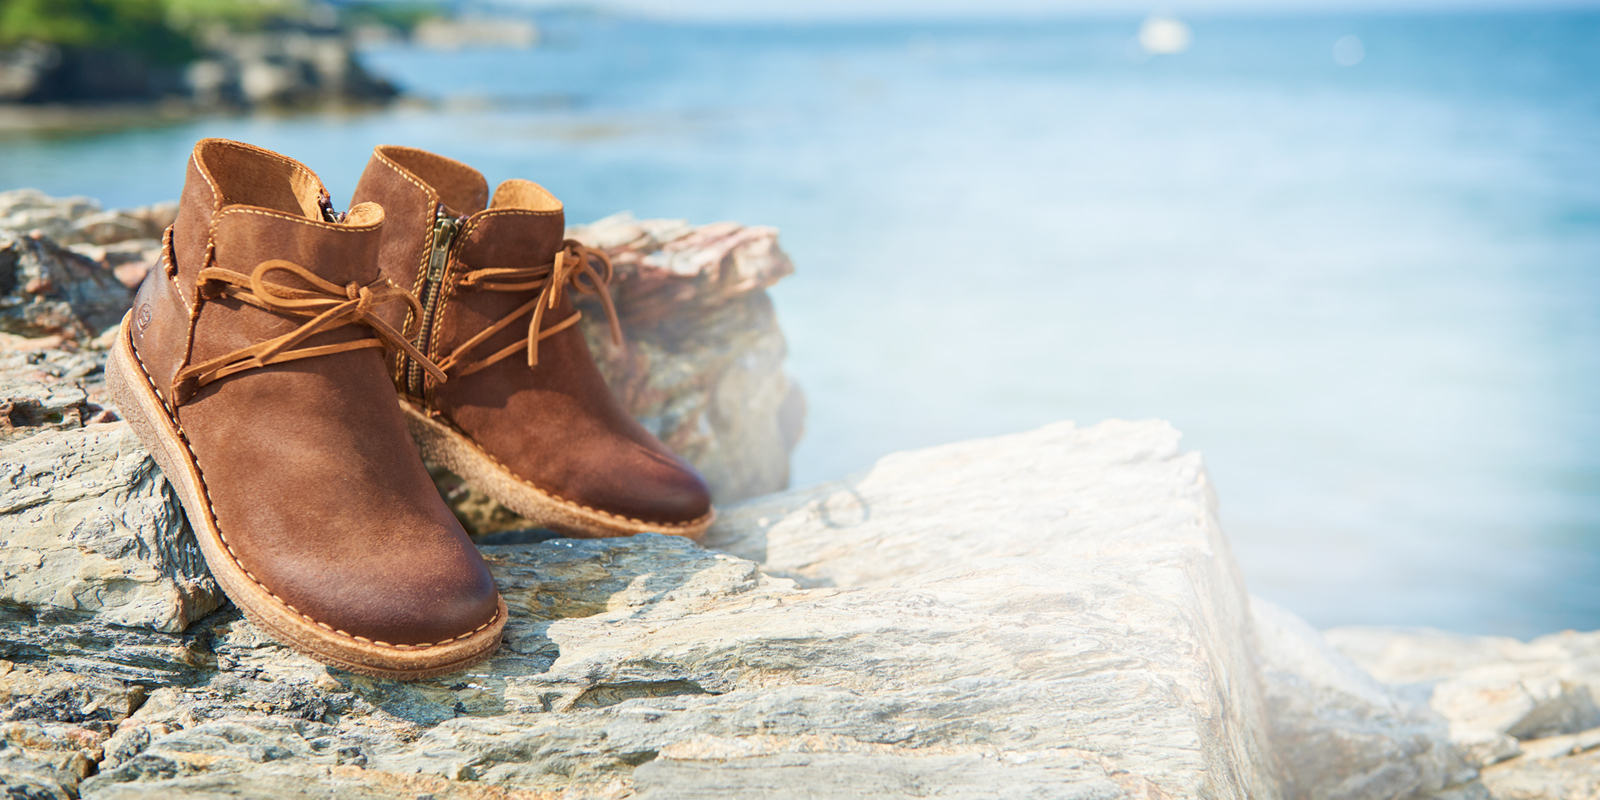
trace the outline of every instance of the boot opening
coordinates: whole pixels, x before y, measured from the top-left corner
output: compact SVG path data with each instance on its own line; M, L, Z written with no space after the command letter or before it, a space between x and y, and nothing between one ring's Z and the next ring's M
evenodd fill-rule
M511 179L502 183L497 189L490 204L490 208L511 208L538 211L558 211L563 209L561 202L539 184L521 179Z
M196 157L212 181L220 197L219 206L236 205L254 206L319 220L324 218L318 201L324 192L321 182L304 166L290 159L256 147L219 139L210 139L197 144Z
M395 146L381 146L377 149L380 154L411 174L436 192L440 200L453 215L469 215L484 210L488 200L488 187L485 178L476 170L460 162L422 150Z

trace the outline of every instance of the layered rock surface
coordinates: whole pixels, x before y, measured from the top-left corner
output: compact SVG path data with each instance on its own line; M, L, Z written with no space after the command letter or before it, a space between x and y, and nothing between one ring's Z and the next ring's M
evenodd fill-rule
M484 548L513 613L501 654L468 672L413 684L384 683L330 670L269 640L230 610L210 615L181 634L109 623L101 614L34 608L0 624L0 652L15 663L0 681L0 715L17 722L7 781L47 781L89 797L335 794L360 797L407 792L445 796L689 797L921 797L1275 797L1279 789L1264 708L1248 651L1249 609L1215 516L1214 499L1197 455L1178 453L1175 432L1162 423L1112 423L1081 430L1065 423L1030 433L893 456L856 479L733 506L709 537L724 553L661 536ZM31 698L69 666L87 688L46 704Z
M1433 630L1338 628L1325 634L1329 643L1400 694L1426 705L1447 722L1449 738L1471 764L1482 766L1480 791L1490 797L1517 800L1600 797L1600 656L1600 632L1580 633L1570 631L1523 642L1503 637L1466 636Z

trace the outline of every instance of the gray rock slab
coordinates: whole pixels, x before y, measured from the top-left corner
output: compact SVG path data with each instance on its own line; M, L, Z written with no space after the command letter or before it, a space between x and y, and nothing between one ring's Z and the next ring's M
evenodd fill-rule
M177 632L218 607L223 597L203 562L173 491L125 423L119 422L41 433L0 446L0 604L27 609L47 608L94 614L102 623Z
M438 796L687 797L1279 797L1265 711L1248 649L1248 607L1215 521L1210 488L1197 456L1178 453L1174 431L1160 423L1110 423L1083 430L1067 426L898 456L848 483L732 508L729 520L768 517L760 532L719 527L721 540L781 546L784 532L833 539L833 570L817 559L801 570L811 585L765 572L756 561L661 535L484 548L512 614L502 651L477 669L403 685L333 671L277 644L228 610L181 634L145 633L143 662L118 661L116 651L75 641L125 629L86 620L67 640L15 648L39 670L73 669L144 689L148 699L99 737L97 772L72 787L85 798L373 795L405 791ZM972 534L962 494L931 501L921 486L958 487L972 470L996 478L984 543L931 562L924 553ZM859 505L875 510L850 525L807 509L847 486ZM894 538L903 527L924 531L915 552L897 551ZM849 560L875 554L876 567L860 586L841 579L869 571Z
M1074 730L1072 745L1096 752L1120 752L1129 773L1142 776L1158 762L1171 765L1170 775L1204 773L1219 783L1168 781L1166 791L1267 796L1276 791L1264 734L1264 711L1245 639L1249 622L1247 600L1216 516L1216 500L1199 455L1178 451L1178 433L1165 423L1110 421L1083 430L1065 422L1027 433L887 456L870 471L847 480L760 499L726 509L705 543L763 563L765 569L809 587L898 590L964 574L1003 605L1012 596L1050 597L1055 610L1036 609L1028 619L1085 626L1060 638L1065 649L1080 648L1086 674L1165 684L1174 694L1142 689L1149 703L1129 712L1171 735L1142 737L1143 743L1178 742L1170 752L1133 741L1112 717Z

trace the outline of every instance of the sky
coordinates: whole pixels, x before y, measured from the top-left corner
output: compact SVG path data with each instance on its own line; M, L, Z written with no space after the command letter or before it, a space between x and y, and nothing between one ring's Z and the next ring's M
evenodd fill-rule
M1240 12L1295 13L1303 12L1390 11L1511 10L1541 8L1600 8L1600 0L603 0L593 5L619 12L652 17L702 19L842 19L1019 16L1024 17L1123 14L1143 15L1158 11L1180 15ZM500 0L508 4L534 7L572 7L572 0Z

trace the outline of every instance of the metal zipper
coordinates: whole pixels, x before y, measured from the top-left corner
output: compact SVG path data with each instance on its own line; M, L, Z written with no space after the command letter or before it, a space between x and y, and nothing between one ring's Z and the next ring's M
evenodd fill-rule
M454 238L459 228L460 219L447 215L444 206L439 204L432 232L432 240L420 303L422 311L414 344L421 353L430 354L428 347L441 293L441 286ZM424 396L424 385L425 375L420 364L413 362L408 364L407 375L408 388L411 395L420 399Z

